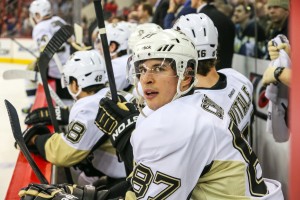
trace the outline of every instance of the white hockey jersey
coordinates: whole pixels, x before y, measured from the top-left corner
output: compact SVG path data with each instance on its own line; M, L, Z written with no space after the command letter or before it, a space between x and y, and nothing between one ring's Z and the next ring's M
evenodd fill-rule
M78 163L88 156L94 146L105 133L101 132L94 123L98 111L99 101L105 96L109 88L105 88L93 95L79 99L73 106L70 111L68 131L66 134L58 134L56 133L51 136L46 143L45 150L47 160L59 166L72 166ZM119 178L126 177L124 162L119 162L114 148L108 139L105 143L93 151L93 158L92 163L94 167L104 174L113 178Z
M129 86L130 84L126 77L127 74L126 69L127 61L129 56L127 55L123 55L123 56L112 59L112 63L114 74L117 90L123 90Z
M227 68L218 71L220 79L216 86L211 88L195 88L195 93L202 93L206 95L203 100L209 105L211 99L217 104L218 108L214 108L210 111L214 113L216 109L220 112L219 115L222 116L221 112L222 113L229 115L230 119L234 121L242 133L244 137L249 139L252 121L252 116L254 111L252 102L253 86L249 79L240 73L233 69Z
M246 140L243 139L235 123L232 122L227 115L222 114L221 110L212 100L208 105L205 100L207 95L200 93L195 94L180 98L168 104L153 112L148 112L148 117L138 121L136 128L131 137L131 142L133 149L134 160L136 164L133 173L132 184L136 199L172 199L177 200L192 199L196 200L237 199L241 200L250 199L265 199L269 194L276 197L268 199L283 199L280 184L273 184L274 187L267 187L262 177L261 167L254 153Z
M37 45L39 50L42 52L46 45L52 37L56 31L57 32L60 28L60 27L66 24L66 22L61 18L57 16L53 16L52 18L39 22L34 28L32 33L32 37L34 41L35 41ZM64 43L60 49L61 50L58 50L57 54L62 65L64 65L69 57L70 55L70 45ZM56 64L52 58L49 63L49 69L48 74L50 77L60 79L61 75Z

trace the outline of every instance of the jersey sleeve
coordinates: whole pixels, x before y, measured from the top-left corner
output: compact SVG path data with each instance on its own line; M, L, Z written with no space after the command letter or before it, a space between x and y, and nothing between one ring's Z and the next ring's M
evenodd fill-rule
M134 170L133 174L132 183L133 189L138 199L147 199L151 197L155 199L187 199L195 186L205 166L211 163L213 159L215 146L214 131L210 122L208 121L202 125L201 121L206 119L189 109L183 108L178 116L178 109L162 109L161 112L156 111L152 114L140 124L133 133L131 141L133 148L134 158L137 165Z
M96 115L92 113L90 109L80 109L81 106L76 106L74 105L71 111L69 118L70 122L68 126L68 131L65 133L56 133L48 139L45 145L45 149L46 159L51 162L60 166L70 166L75 164L79 162L85 158L90 152L99 139L103 136L103 133L99 131L94 123L94 119L92 116Z

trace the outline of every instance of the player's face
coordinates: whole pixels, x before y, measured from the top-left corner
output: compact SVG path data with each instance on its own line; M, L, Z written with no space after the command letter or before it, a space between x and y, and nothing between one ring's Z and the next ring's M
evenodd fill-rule
M166 104L172 101L173 98L177 91L177 86L178 78L175 72L172 68L169 62L166 61L162 62L162 60L156 59L151 59L146 61L139 65L140 78L140 82L142 86L143 91L143 95L149 108L153 110L156 110Z

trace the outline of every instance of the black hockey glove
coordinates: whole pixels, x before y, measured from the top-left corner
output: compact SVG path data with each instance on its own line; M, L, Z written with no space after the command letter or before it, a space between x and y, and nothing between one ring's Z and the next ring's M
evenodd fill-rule
M45 124L36 124L32 126L26 129L23 133L24 140L27 147L29 151L33 153L38 154L39 152L35 145L31 143L31 139L35 136L38 135L42 135L49 134L49 137L51 132ZM15 143L15 148L17 148L18 150L18 146L16 142Z
M118 143L123 136L127 135L131 135L131 133L135 128L136 121L138 117L139 113L135 105L132 103L127 102L123 96L119 95L118 97L119 101L118 103L113 102L112 100L106 97L101 99L98 112L95 121L95 123L99 129L109 136L113 146L117 148Z
M71 194L66 193L64 190L57 187L53 185L41 184L30 184L26 187L21 189L18 194L21 198L21 200L77 200L79 199L75 196Z
M39 108L32 111L26 116L25 120L25 124L30 125L34 124L41 123L51 124L51 120L47 106L42 108ZM69 109L56 106L55 109L55 111L56 119L60 125L68 125L69 113Z
M28 187L23 188L19 191L19 195L21 198L21 200L106 200L110 199L109 196L109 192L106 190L99 190L97 191L94 186L87 185L83 187L74 185L66 184L51 185L43 184L29 184Z

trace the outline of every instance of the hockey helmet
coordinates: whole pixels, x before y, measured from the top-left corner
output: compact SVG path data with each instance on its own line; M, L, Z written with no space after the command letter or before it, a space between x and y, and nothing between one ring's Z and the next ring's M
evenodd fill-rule
M202 13L197 13L199 14L190 14L183 16L182 16L177 20L173 26L173 29L179 30L186 34L194 43L198 52L198 60L214 59L217 58L218 35L218 31L213 22L208 16Z

